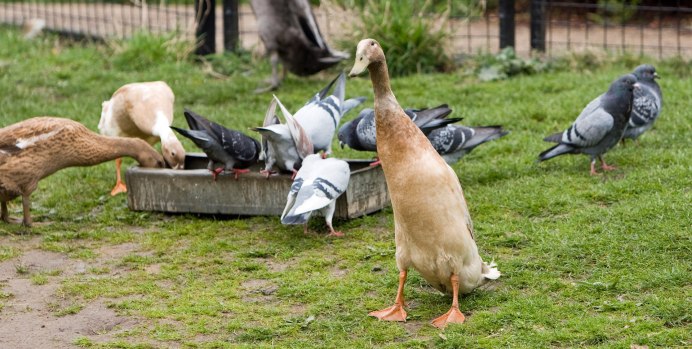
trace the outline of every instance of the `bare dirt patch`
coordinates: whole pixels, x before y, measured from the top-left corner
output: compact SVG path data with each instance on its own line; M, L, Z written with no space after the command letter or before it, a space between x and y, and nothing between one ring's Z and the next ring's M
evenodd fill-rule
M60 286L63 281L76 275L86 273L89 267L108 265L139 249L139 245L130 243L100 248L97 258L88 260L70 259L64 254L40 250L40 237L25 240L8 237L0 237L0 244L12 246L20 251L19 256L0 263L0 290L8 296L2 300L3 306L0 311L0 348L28 349L41 348L75 348L74 341L83 336L94 342L112 341L117 334L132 328L141 321L137 319L118 315L101 300L71 304L60 295ZM76 313L58 317L56 311L69 306L73 306ZM44 275L43 281L37 283L31 276Z

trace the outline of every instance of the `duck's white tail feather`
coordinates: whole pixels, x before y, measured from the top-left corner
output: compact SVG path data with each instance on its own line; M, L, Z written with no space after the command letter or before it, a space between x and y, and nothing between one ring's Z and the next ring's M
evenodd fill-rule
M483 263L482 270L482 274L485 279L494 280L498 279L501 276L501 272L497 269L497 264L493 261L489 264Z
M113 101L109 100L108 101L104 101L102 104L102 111L100 120L98 126L98 128L101 134L104 134L106 126L107 121L112 117L112 102Z

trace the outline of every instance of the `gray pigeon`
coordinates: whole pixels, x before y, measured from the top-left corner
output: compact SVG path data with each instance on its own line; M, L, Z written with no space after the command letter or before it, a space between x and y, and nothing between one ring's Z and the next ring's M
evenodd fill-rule
M258 161L260 150L260 146L258 142L252 138L238 131L229 129L223 126L213 122L191 111L186 109L184 113L186 119L190 130L186 130L171 126L171 128L180 134L193 141L206 154L209 159L208 169L212 172L214 180L219 173L224 172L232 172L237 180L239 173L248 172L247 168ZM224 166L214 170L214 163L220 163Z
M364 151L376 151L376 130L374 109L367 108L362 110L356 118L342 125L339 130L337 136L340 142L342 148L346 145L355 150ZM452 111L446 103L429 109L404 109L405 112L426 135L436 129L461 120L461 118L446 118Z
M302 166L295 178L287 197L287 202L281 218L282 224L304 224L304 233L307 233L307 223L313 212L320 212L325 218L331 236L343 236L342 232L336 232L332 225L332 218L335 210L337 198L347 189L350 177L350 169L348 163L342 160L331 158L323 159L319 154L311 154L304 159Z
M283 106L275 95L265 115L263 126L251 129L262 134L262 149L259 159L265 161L265 168L260 172L268 176L274 172L274 166L278 167L279 170L285 172L293 172L293 178L297 173L298 169L300 169L302 161L306 156L313 153L313 146L303 128ZM275 114L276 104L280 105L283 114L286 120L286 124L280 124L278 119Z
M508 134L508 131L503 130L502 126L492 126L468 127L461 125L447 125L446 127L435 129L427 136L434 148L448 164L452 164L458 161L465 155L481 144L500 138Z
M627 138L635 140L643 133L651 128L658 117L662 108L663 101L661 89L655 79L659 77L652 65L644 64L637 67L633 73L637 78L641 88L634 91L633 103L631 116L623 137L623 140Z
M325 155L331 154L331 146L333 137L343 115L363 102L366 97L361 97L345 100L345 87L346 79L345 74L342 72L322 90L314 96L301 108L293 116L303 127L314 147L314 152L324 151ZM327 94L334 85L334 90L332 96Z
M583 110L576 120L566 131L548 136L543 140L551 142L557 142L558 144L540 153L537 161L544 161L563 154L583 153L591 156L591 175L597 174L595 167L596 158L600 159L603 170L611 170L615 168L606 164L602 156L621 139L630 116L633 98L633 90L639 88L636 77L630 73L616 79L610 86L607 92L590 102Z

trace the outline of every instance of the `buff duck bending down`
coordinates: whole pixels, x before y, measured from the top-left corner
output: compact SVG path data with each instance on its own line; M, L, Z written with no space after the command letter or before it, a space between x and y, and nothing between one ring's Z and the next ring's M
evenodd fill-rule
M392 204L395 224L396 260L399 271L399 285L394 306L369 314L383 320L406 321L406 315L403 291L408 269L413 266L434 288L453 296L451 310L431 322L435 326L442 329L449 323L462 323L465 319L458 306L458 293L467 293L490 280L499 278L500 274L493 264L488 265L481 260L473 235L473 226L460 183L455 173L438 154L423 133L405 113L398 103L391 89L385 56L378 42L372 39L365 39L358 44L353 68L349 76L356 76L368 68L375 96L374 105L377 131L378 153L384 172Z
M110 100L103 102L101 118L98 127L102 135L117 137L133 137L142 139L153 145L161 140L161 151L167 165L174 169L184 169L185 151L181 143L170 128L173 120L174 103L175 97L170 87L162 81L125 84L114 92ZM111 192L111 196L127 191L125 183L121 180L121 160L119 157L116 161L116 183Z
M36 117L0 129L0 193L1 219L6 222L10 222L7 206L7 202L21 195L23 204L23 225L31 226L30 205L30 195L37 187L39 181L61 169L74 166L90 166L125 156L134 157L142 167L163 167L164 161L161 155L142 139L100 136L79 123L68 119L49 117Z

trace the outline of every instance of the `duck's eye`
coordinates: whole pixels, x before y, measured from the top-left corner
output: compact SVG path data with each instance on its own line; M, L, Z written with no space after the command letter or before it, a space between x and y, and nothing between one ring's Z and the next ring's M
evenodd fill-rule
M371 42L371 46L375 46L375 42Z
M359 60L362 61L363 59L362 55Z

